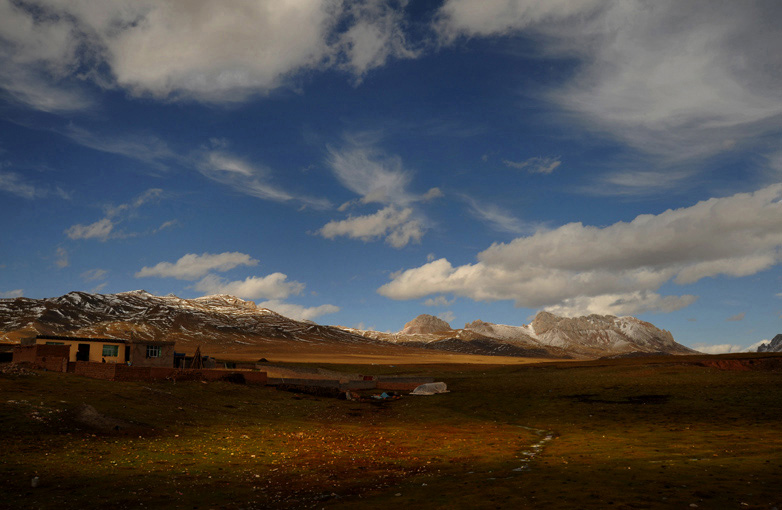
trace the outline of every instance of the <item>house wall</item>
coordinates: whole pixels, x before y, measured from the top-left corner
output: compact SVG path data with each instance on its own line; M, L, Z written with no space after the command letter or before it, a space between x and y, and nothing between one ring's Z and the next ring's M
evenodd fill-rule
M130 361L133 366L160 367L169 368L173 368L174 364L174 344L166 344L161 346L161 357L153 358L147 358L147 343L139 343L128 344L130 348Z
M89 361L96 362L101 362L105 359L106 363L125 363L125 344L117 342L91 341L40 339L36 339L36 345L47 346L47 344L56 343L70 347L69 361L73 362L77 361L78 344L90 344ZM114 357L110 356L103 357L102 353L104 345L118 346L118 356Z
M67 366L69 353L69 347L62 345L37 345L21 346L14 347L13 353L13 362L18 363L26 362L31 364L35 367L53 371L64 372L67 370Z

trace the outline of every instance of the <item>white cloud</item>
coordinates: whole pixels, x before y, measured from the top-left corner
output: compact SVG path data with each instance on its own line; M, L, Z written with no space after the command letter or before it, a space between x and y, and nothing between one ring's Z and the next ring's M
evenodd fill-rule
M264 167L251 164L231 154L221 151L211 151L204 154L197 164L199 171L205 176L215 181L231 187L236 191L265 200L280 202L296 201L308 206L318 209L325 209L331 206L328 200L294 195L270 183L270 170Z
M780 17L780 6L773 2L749 1L740 3L666 0L655 1L653 8L641 0L562 2L536 2L520 0L487 0L478 8L469 0L448 0L441 9L437 27L444 42L449 43L461 36L476 37L523 33L539 42L538 51L544 55L577 59L580 64L572 78L547 96L562 107L579 115L590 129L604 131L642 150L668 158L679 159L722 152L757 134L778 129L778 121L774 120L782 111L782 92L778 87L782 74L782 54L767 49L782 46L782 35L775 21Z
M726 353L749 352L749 350L739 345L731 344L724 344L710 345L703 343L698 343L692 346L692 348L700 352L707 354L722 354Z
M558 155L557 157L533 157L521 162L515 162L508 160L503 160L503 163L507 166L513 168L526 170L528 173L549 174L553 173L561 164L561 159Z
M0 291L0 298L4 299L22 297L23 295L23 289L14 289L16 290L4 291Z
M721 275L745 277L778 264L782 238L782 185L774 185L752 193L740 193L732 196L707 200L686 208L639 216L629 223L619 222L602 228L573 223L551 230L539 230L535 234L518 238L508 243L496 243L477 255L478 262L455 267L446 259L434 260L422 266L393 274L390 282L381 287L378 292L393 299L417 299L434 294L452 294L480 301L514 300L518 307L546 308L573 315L587 312L628 314L646 311L671 311L686 306L695 300L695 296L661 296L655 291L674 278L677 284L688 284L703 278Z
M402 12L396 5L373 1L347 2L324 0L297 2L270 0L237 0L229 5L202 0L177 0L166 2L151 0L116 0L98 4L82 1L37 0L33 6L5 1L0 3L0 86L19 102L44 111L76 110L90 106L90 100L80 91L81 81L91 80L103 88L121 88L133 95L172 100L189 99L212 102L237 102L256 94L264 94L293 80L299 72L333 67L345 70L359 78L371 69L382 65L390 58L410 58L416 55L403 35Z
M757 352L758 348L762 345L766 345L770 343L772 341L768 339L765 339L750 345L746 350L748 352Z
M71 239L75 240L82 239L98 239L104 241L109 237L113 229L114 225L111 219L107 218L104 218L91 224L86 225L78 224L72 226L65 230L65 234Z
M152 267L144 267L133 276L138 277L160 277L165 278L170 277L182 280L195 280L204 276L211 271L227 271L239 266L256 266L259 262L246 254L238 252L224 252L219 254L204 253L200 255L194 254L187 254L183 256L174 263L166 262L161 262Z
M259 307L270 309L284 316L297 320L312 320L323 315L335 313L341 309L334 305L328 304L312 307L306 307L299 305L287 303L277 300L264 301L258 304Z
M391 205L371 215L353 217L339 221L332 221L323 226L317 233L328 239L342 236L369 241L384 237L387 243L396 248L401 248L412 242L419 242L424 234L424 230L420 221L413 218L413 212L412 208L399 209Z
M229 281L213 274L206 275L203 279L196 283L194 288L198 291L208 294L227 294L245 299L284 299L293 294L297 295L301 293L305 286L301 282L287 280L287 275L278 272L262 277L249 276L245 280Z
M726 321L730 322L734 322L743 321L745 317L745 312L742 312L735 315L726 318Z

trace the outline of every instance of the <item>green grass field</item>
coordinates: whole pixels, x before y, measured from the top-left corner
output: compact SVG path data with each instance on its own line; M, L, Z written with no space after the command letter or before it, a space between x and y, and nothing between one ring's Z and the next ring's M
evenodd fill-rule
M372 367L377 372L432 375L447 382L452 393L427 397L409 396L382 406L279 392L271 388L222 383L127 383L92 380L66 374L0 375L0 481L4 490L0 508L400 508L694 508L782 508L782 373L769 371L730 371L652 360L503 367L472 365ZM78 416L86 403L107 419L89 426ZM365 366L329 366L350 372L367 371ZM33 476L39 477L39 487L30 487Z

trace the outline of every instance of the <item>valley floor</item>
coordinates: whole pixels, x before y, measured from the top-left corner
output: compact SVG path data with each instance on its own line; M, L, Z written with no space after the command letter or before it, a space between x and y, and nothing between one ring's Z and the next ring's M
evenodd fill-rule
M433 376L448 383L451 393L427 397L406 396L401 400L376 405L279 392L271 388L225 383L122 383L86 379L63 373L0 374L0 482L3 487L2 508L307 508L741 508L782 508L782 489L778 483L782 460L782 372L761 370L734 371L664 360L627 360L507 366L469 364L403 365L398 359L393 365L374 365L375 372ZM366 366L330 365L329 370L366 372ZM31 487L31 478L38 477L38 487Z

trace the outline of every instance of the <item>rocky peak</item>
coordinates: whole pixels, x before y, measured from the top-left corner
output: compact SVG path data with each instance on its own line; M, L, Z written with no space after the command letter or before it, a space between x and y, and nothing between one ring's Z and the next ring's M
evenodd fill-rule
M451 331L452 329L448 323L434 316L426 314L422 314L411 321L406 323L401 333L406 334L427 334L446 331Z
M777 334L769 343L760 345L757 350L757 352L782 352L782 334Z

